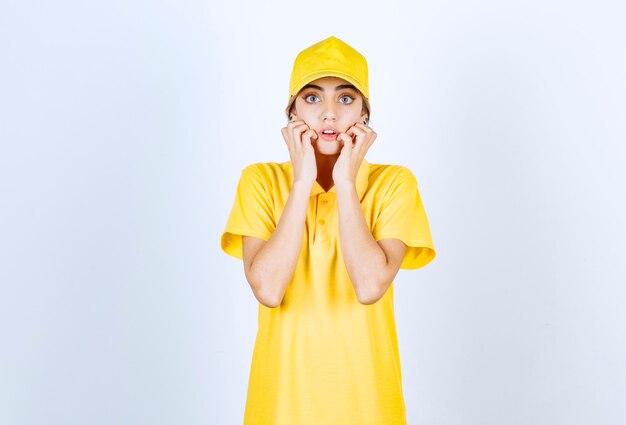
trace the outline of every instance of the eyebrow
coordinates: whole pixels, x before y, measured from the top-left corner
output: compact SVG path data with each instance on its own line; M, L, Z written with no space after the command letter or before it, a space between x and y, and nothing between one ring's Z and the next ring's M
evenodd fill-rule
M344 89L350 89L357 90L355 86L351 84L346 84L348 85L339 85L335 87L335 91L338 91ZM324 92L323 88L317 85L311 84L306 84L302 89L302 90L310 88L316 89L321 91Z

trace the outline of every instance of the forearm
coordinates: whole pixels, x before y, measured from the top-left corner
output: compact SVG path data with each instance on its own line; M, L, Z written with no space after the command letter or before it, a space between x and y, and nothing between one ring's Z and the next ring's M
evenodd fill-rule
M357 297L361 303L368 304L372 303L379 299L388 279L388 263L385 253L375 240L368 227L353 183L346 183L336 187L338 203L339 235L345 265L355 290Z
M310 185L299 182L294 182L283 211L275 229L271 236L255 256L250 266L249 279L253 289L273 306L279 305L292 278L301 250L304 226L310 193Z

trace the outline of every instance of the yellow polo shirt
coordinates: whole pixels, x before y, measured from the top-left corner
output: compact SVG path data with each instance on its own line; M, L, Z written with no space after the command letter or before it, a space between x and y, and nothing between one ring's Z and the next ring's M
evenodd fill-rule
M293 277L279 306L271 309L259 303L257 332L249 378L244 425L405 425L406 417L393 305L393 283L378 302L364 306L357 299L343 260L339 238L337 200L334 187L327 192L316 182L312 188L308 206L302 247ZM366 222L375 240L394 238L401 240L409 247L400 268L416 269L429 263L436 256L426 214L422 204L415 177L408 168L396 165L371 164L364 160L357 174L356 188ZM252 164L243 169L232 209L221 240L221 248L231 256L242 259L242 234L268 240L275 229L288 198L293 178L291 162Z

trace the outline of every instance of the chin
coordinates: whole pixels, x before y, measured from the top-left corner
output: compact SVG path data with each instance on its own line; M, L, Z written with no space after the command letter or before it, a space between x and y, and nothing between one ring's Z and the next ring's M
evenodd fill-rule
M314 144L316 152L323 155L335 155L340 154L341 150L341 144L337 141L330 142L326 141L322 141L324 142Z

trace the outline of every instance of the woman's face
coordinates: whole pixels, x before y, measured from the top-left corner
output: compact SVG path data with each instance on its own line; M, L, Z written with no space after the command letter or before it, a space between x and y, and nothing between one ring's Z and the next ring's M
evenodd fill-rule
M305 86L298 94L292 108L293 119L303 121L318 134L318 139L313 141L313 146L316 152L326 155L335 155L340 153L343 142L337 141L337 135L341 132L345 132L357 122L363 122L367 115L360 92L350 83L338 77L324 77L313 81ZM324 129L331 129L334 134L323 134Z

